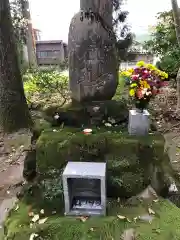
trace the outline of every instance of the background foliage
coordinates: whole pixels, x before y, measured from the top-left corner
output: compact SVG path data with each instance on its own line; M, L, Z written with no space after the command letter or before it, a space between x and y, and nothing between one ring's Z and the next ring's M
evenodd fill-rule
M146 42L145 44L145 48L149 51L157 55L160 59L158 63L158 67L169 74L170 76L174 78L175 77L180 66L180 49L178 45L176 35L174 22L173 15L172 11L166 11L158 14L157 17L158 22L151 35L152 39Z
M24 84L24 88L27 100L30 105L33 104L38 106L40 105L44 107L46 106L55 104L60 106L65 104L70 99L68 87L68 77L63 75L59 72L55 70L38 70L34 71L27 71L27 72L23 77Z

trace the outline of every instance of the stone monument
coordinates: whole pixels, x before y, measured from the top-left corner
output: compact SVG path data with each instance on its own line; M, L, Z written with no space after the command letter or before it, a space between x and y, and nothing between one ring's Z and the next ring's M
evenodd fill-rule
M69 62L69 81L72 100L80 102L85 101L99 101L110 100L114 96L118 82L118 65L115 44L115 38L112 33L113 26L112 21L112 14L113 10L112 1L106 0L80 0L80 10L72 19L70 26L68 40ZM87 17L87 12L90 12L93 17L93 14L100 17L101 21Z
M63 187L64 193L65 211L65 215L85 215L83 216L97 215L97 216L106 214L106 163L84 162L68 162L68 163L63 173Z

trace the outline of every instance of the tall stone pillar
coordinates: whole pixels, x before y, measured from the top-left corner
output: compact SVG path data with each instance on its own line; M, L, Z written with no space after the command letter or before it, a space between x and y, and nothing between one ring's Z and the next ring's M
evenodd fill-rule
M70 25L68 41L69 61L69 82L73 100L80 102L87 101L93 101L110 100L114 96L118 82L118 71L117 58L114 38L109 33L103 26L101 22L95 20L91 21L90 19L84 17L82 22L82 13L88 11L96 13L96 15L100 16L108 29L112 30L112 13L113 9L112 5L112 1L106 0L80 0L80 11L73 17Z

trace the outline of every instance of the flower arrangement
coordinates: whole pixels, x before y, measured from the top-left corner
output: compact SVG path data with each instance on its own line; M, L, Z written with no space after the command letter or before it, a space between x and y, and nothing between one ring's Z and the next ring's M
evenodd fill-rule
M164 81L168 78L168 74L162 71L161 71L153 65L151 64L147 64L142 61L141 61L137 63L135 68L129 69L126 71L121 72L121 76L128 78L130 87L129 92L130 97L135 101L135 104L136 108L142 111L146 108L151 98L158 94L160 92L159 90L161 87L166 85Z

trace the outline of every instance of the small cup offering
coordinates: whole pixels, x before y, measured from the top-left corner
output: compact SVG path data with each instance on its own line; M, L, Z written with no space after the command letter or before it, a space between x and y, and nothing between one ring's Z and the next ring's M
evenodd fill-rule
M92 129L84 129L83 132L84 134L88 135L92 134Z

